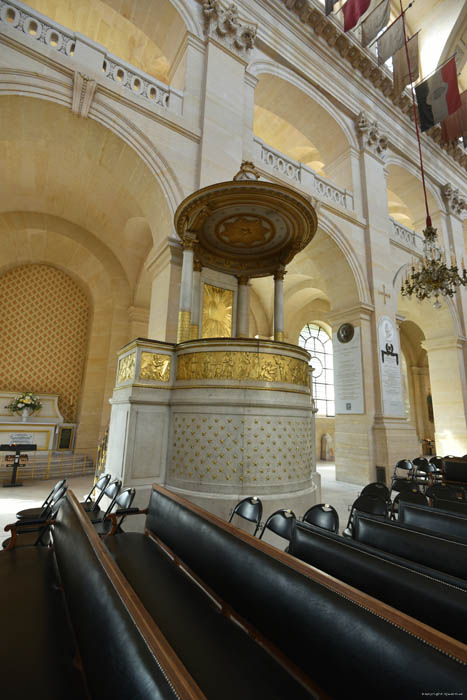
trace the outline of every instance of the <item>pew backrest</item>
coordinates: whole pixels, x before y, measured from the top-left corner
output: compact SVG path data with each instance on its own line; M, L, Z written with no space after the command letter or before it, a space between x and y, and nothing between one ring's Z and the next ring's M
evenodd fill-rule
M455 483L467 486L467 461L462 459L454 458L445 458L443 461L443 480L447 483Z
M74 495L69 491L58 513L53 532L54 549L71 621L78 645L90 696L94 698L102 697L129 698L133 700L180 700L206 700L139 601L136 595L112 559Z
M449 689L458 688L465 678L466 647L409 617L253 537L160 486L154 484L146 522L146 532L160 538L200 579L253 625L332 696L342 697L351 683L353 694L362 696L397 697L419 692L420 682L413 670L423 664L427 688L446 684ZM380 676L382 658L385 666L385 686L381 689ZM364 664L357 662L357 658L366 660Z
M467 644L467 629L464 616L467 605L467 585L459 579L456 586L436 577L437 572L433 571L429 574L405 567L400 559L398 563L385 559L375 549L373 553L358 548L353 540L342 537L305 523L296 523L288 550L290 554L368 594L449 635Z
M357 541L421 564L465 580L467 579L467 544L459 541L448 540L439 535L416 531L395 523L387 521L382 521L365 514L357 513L354 524L353 537Z
M450 537L459 538L467 542L467 517L455 513L447 512L425 505L418 504L401 501L399 507L398 522L403 525L416 529L420 529L440 534L449 539Z

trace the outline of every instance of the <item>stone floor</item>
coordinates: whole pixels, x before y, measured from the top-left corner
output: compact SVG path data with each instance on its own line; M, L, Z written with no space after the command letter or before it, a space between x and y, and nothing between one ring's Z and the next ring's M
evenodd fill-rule
M17 512L23 509L37 507L41 506L44 500L55 484L56 480L43 480L41 481L29 481L24 483L23 487L11 488L2 488L0 484L0 542L10 535L4 532L5 525L15 522ZM72 477L67 478L67 484L74 492L80 500L87 494L92 486L93 480L93 476Z
M335 464L328 462L318 462L317 469L321 477L321 503L330 503L337 511L339 516L340 532L346 527L350 511L350 507L361 491L363 487L335 480Z
M47 495L56 483L54 480L27 482L20 488L0 488L0 543L9 534L3 532L6 524L14 522L16 514L19 510L40 506ZM317 468L321 476L321 483L322 489L321 502L333 505L339 514L341 532L346 526L349 514L349 508L361 491L361 487L335 480L335 465L327 462L319 462ZM68 485L80 499L90 490L93 480L93 476L68 477Z

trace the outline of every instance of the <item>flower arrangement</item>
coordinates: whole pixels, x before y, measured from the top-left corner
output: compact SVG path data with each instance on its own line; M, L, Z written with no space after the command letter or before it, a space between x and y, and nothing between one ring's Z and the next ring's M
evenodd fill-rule
M21 394L12 401L13 402L8 405L4 407L8 409L13 413L22 414L23 409L27 408L32 413L39 410L42 406L42 405L38 397L30 392L26 392Z

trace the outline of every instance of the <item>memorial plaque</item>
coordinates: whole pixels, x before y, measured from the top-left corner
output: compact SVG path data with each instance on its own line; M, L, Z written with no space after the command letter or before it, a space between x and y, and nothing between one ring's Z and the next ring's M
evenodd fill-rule
M400 350L398 333L391 319L386 316L379 318L378 327L378 342L382 400L383 408L383 415L388 416L399 416L403 417L405 415L404 408L402 384Z
M335 408L336 414L360 414L364 413L363 374L362 369L360 328L351 326L351 324L344 324L333 337L334 373L335 393Z

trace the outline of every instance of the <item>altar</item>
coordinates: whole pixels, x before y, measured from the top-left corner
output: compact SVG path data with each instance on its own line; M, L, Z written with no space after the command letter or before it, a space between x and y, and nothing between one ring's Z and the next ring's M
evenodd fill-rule
M38 394L42 405L40 410L26 417L11 412L7 407L21 392L14 392L0 391L0 444L36 444L38 451L43 451L59 449L72 449L74 440L75 428L74 424L65 423L58 406L58 395L44 394Z

